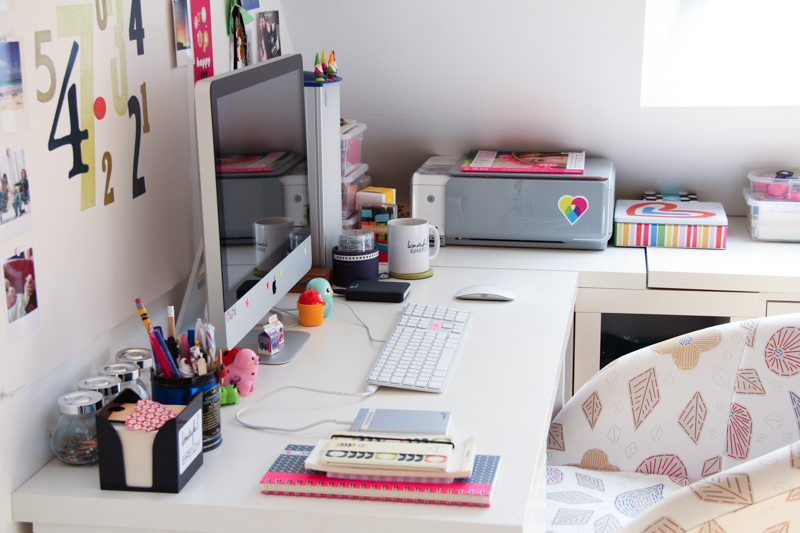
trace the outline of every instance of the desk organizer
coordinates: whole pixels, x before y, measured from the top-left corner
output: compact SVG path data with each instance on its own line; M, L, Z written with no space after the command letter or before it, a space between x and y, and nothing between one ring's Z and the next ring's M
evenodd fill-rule
M726 249L728 221L722 204L714 202L693 202L689 203L662 201L617 200L614 215L614 241L615 246L646 247L651 246L660 247Z
M202 393L196 393L177 417L168 421L158 430L149 432L129 430L124 423L112 423L108 418L115 412L119 411L122 404L135 403L141 399L132 389L125 389L96 414L96 421L98 438L100 486L102 490L115 490L178 493L203 464L202 405ZM152 450L146 460L138 461L132 459L148 450Z
M777 169L761 169L748 172L748 178L750 182L750 193L754 199L761 200L791 201L796 202L800 201L800 170L796 169L789 169L785 170Z
M748 207L748 219L751 238L754 240L767 241L800 242L800 202L767 200L758 200L749 189L745 188L743 194Z

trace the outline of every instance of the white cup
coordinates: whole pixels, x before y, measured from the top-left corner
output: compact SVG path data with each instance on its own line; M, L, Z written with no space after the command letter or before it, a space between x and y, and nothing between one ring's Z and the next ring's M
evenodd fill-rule
M430 261L437 256L440 248L439 234L436 228L423 219L406 218L388 220L388 268L390 273L401 274L417 274L427 272L430 268ZM434 240L434 246L431 251L429 244L429 237L432 233Z
M289 235L293 228L293 219L284 217L270 217L256 220L254 224L255 252L255 264L257 269L268 258L279 250L285 252L288 246Z

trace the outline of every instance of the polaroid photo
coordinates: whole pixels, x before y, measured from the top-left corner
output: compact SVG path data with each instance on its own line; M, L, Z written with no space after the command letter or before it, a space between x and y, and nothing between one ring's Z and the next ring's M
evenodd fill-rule
M176 65L180 67L193 64L192 41L192 36L188 0L173 0L172 2Z
M10 40L0 41L0 134L11 133L25 128L27 124L25 110L26 104L24 96L21 51L22 47L20 41Z
M38 295L36 288L36 279L34 266L33 247L22 250L16 250L15 254L3 261L3 278L6 296L7 318L7 332L8 342L13 342L38 327L40 322Z

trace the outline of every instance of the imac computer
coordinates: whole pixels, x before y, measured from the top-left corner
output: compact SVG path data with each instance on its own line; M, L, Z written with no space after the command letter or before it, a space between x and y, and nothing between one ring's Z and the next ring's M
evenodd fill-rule
M259 328L282 297L307 274L312 265L311 235L316 232L315 185L309 182L306 160L304 81L301 55L292 54L199 81L195 85L197 140L203 232L203 262L208 321L214 326L217 346L224 348L249 348L257 352ZM306 342L309 333L287 330L285 343L274 356L262 356L262 363L287 363Z

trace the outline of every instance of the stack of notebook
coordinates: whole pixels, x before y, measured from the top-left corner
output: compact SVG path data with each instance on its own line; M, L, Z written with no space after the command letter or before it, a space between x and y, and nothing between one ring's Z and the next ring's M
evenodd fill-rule
M489 507L491 502L500 460L499 456L475 455L472 439L456 446L446 437L395 438L355 436L345 433L320 442L317 446L301 445L288 445L261 480L262 493L268 494L425 503Z

